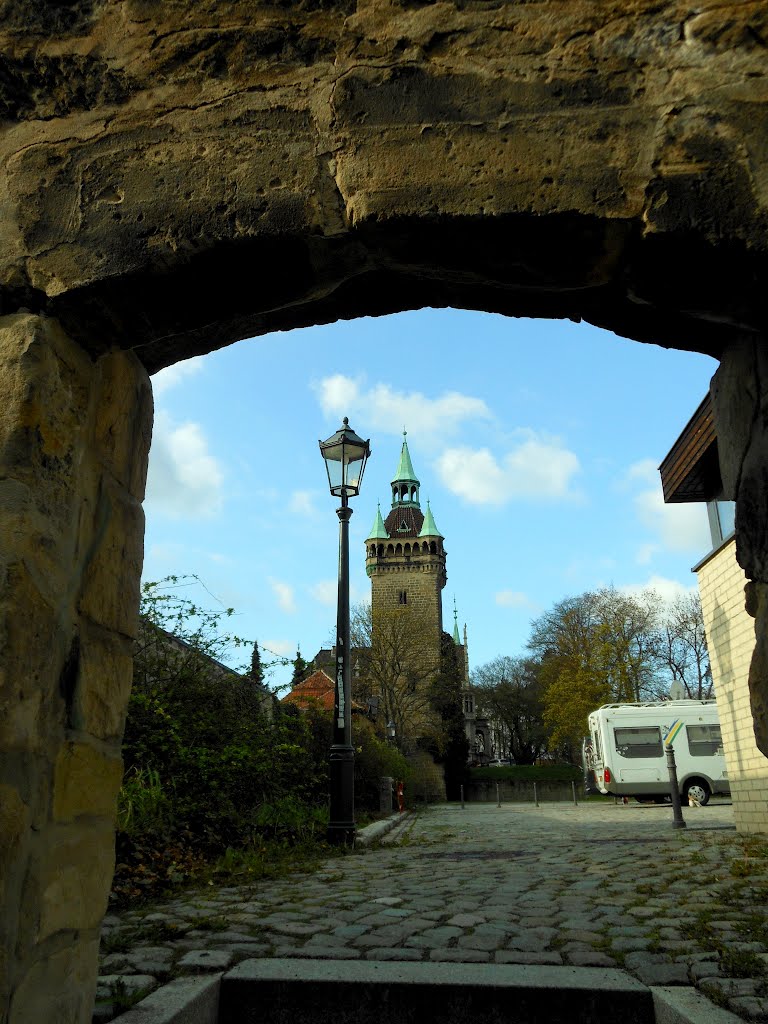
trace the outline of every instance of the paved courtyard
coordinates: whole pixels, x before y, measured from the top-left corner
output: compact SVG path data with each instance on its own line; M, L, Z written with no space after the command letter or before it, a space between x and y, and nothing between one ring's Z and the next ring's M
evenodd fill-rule
M147 991L179 973L221 970L242 959L260 957L567 965L623 968L650 985L694 985L718 1003L747 1019L768 1019L768 844L761 838L736 835L730 804L713 804L704 808L684 808L688 829L672 830L669 806L588 802L577 807L570 804L439 805L410 818L405 829L388 842L329 860L317 871L276 880L185 894L159 906L109 915L104 925L97 1020L109 1020L111 992Z

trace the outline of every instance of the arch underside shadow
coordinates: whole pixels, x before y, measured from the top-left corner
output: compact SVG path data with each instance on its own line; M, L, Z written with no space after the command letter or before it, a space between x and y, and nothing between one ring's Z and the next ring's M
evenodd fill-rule
M574 214L541 216L512 214L486 217L436 216L387 220L354 227L340 237L325 238L313 234L224 242L181 260L171 269L130 274L74 290L41 303L43 310L56 318L91 354L100 354L110 344L133 349L151 373L176 361L264 333L430 306L475 309L512 316L581 319L630 339L718 356L733 339L766 333L766 311L761 295L768 272L768 259L737 242L714 246L692 233L644 237L633 223Z

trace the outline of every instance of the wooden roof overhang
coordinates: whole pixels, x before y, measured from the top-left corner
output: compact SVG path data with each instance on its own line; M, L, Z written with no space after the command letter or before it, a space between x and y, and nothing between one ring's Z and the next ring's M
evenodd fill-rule
M715 429L711 396L707 394L660 465L659 469L665 503L705 502L721 496L722 484L719 466L717 439Z

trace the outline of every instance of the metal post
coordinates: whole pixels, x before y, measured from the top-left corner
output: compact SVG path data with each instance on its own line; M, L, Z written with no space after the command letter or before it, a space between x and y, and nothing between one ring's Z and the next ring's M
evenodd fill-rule
M537 784L535 781L533 784L534 799L535 805L538 809L539 803L537 789Z
M674 755L674 749L672 745L666 747L666 761L669 774L671 789L671 798L673 810L673 816L672 829L678 829L687 827L682 815L679 786Z
M572 781L572 790L573 802L575 806L578 806L578 802L576 788L575 781Z
M333 741L330 752L330 817L328 829L328 842L337 845L354 845L356 828L354 818L354 748L351 741L351 687L349 597L349 520L352 514L347 495L342 495L342 505L336 510L340 523L336 651L335 695Z
M501 808L500 787L498 781L496 784L497 803L497 807Z
M463 810L465 805L464 802L464 786L462 785L461 784L460 789L461 807Z

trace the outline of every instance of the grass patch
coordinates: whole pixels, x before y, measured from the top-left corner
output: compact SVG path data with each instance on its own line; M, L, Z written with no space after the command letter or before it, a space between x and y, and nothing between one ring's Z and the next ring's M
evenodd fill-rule
M736 950L725 948L720 953L720 968L727 976L735 978L746 978L761 977L765 975L765 967L758 955L750 951Z

